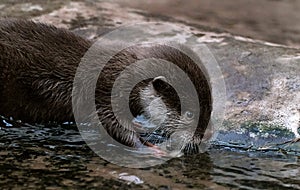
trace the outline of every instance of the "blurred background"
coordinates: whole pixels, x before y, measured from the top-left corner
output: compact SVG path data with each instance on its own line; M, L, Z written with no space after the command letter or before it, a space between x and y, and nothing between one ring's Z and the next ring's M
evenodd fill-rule
M190 23L202 25L207 27L229 32L233 34L271 42L300 48L300 0L228 0L224 1L218 0L154 0L90 0L86 1L87 2L95 3L96 2L105 2L116 3L123 7L146 11L154 16L164 16ZM49 12L58 8L67 2L80 2L80 0L68 0L64 1L58 0L0 0L0 16L11 16L16 17L29 18Z
M199 24L209 27L221 29L230 32L230 33L262 40L300 48L300 0L227 0L223 1L219 0L162 0L158 1L140 0L116 0L121 4L128 7L142 9L154 14L169 16L184 20L187 22Z

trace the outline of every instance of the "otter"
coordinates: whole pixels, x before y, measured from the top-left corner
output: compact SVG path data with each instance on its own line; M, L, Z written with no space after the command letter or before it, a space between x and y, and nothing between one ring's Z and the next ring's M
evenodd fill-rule
M11 117L15 120L20 120L25 123L38 123L75 121L72 109L72 93L73 83L77 68L82 58L93 43L65 29L61 29L51 25L26 20L14 19L0 19L0 116ZM168 136L180 126L188 127L196 124L192 122L197 116L199 120L195 131L184 147L184 151L197 152L197 146L203 138L206 129L209 124L212 108L211 91L208 80L202 70L195 66L190 58L178 50L166 45L153 44L145 47L137 45L123 50L112 57L102 70L97 83L95 102L99 120L107 131L114 139L127 146L136 147L141 145L154 146L140 135L146 130L139 131L141 125L134 123L130 117L125 125L120 124L114 115L111 103L111 90L118 74L127 66L139 60L150 58L164 59L173 63L185 71L195 86L199 99L200 113L196 116L188 106L182 109L179 98L175 91L164 76L159 76L141 81L131 91L129 99L129 106L133 116L143 115L154 124L162 113L168 118L158 125L159 132ZM165 105L165 112L159 113L152 111L163 104ZM186 98L190 98L187 93Z

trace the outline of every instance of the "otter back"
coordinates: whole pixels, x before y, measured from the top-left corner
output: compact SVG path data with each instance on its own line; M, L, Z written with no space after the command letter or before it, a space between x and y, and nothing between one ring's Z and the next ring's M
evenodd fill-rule
M72 120L71 94L73 78L80 59L91 45L89 41L83 39L66 30L43 24L30 21L10 19L1 19L0 24L0 114L8 117L12 116L15 119L20 119L26 122L61 121Z

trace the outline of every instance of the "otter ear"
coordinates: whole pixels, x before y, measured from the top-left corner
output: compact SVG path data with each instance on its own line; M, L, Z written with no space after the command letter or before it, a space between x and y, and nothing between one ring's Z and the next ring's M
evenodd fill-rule
M159 77L155 77L152 81L152 84L155 90L157 91L161 91L167 88L168 88L169 84L168 86L167 79L163 76L157 76Z

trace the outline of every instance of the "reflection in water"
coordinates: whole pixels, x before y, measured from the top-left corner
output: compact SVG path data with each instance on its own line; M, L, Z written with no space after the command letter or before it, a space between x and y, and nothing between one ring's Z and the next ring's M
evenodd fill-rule
M107 187L107 189L129 188L152 189L170 189L207 188L218 189L222 187L245 189L271 189L275 188L282 189L300 189L300 175L299 171L300 165L297 155L292 155L282 151L257 151L215 145L207 153L195 155L188 155L170 160L161 165L149 168L141 169L135 169L120 167L110 163L100 158L90 150L81 138L76 128L53 126L31 126L33 127L13 128L1 128L0 133L0 189L16 187L26 189L30 187L35 189L46 188L56 189L65 187L80 188L84 188ZM129 184L116 178L114 173L123 173L123 171L138 177L145 183L139 185Z
M300 179L299 162L296 156L288 156L283 154L279 155L275 155L274 153L270 152L262 153L264 152L237 152L222 150L211 150L211 157L214 164L213 175L213 179L215 182L220 183L229 187L234 187L250 189L264 189L268 188L273 189L275 184L275 188L282 189L287 189L300 188Z

